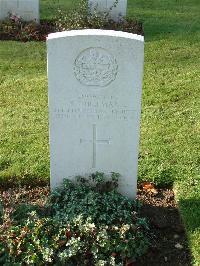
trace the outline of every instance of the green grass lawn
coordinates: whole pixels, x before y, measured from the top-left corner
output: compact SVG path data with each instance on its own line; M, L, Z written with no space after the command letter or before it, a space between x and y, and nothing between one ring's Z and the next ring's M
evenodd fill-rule
M44 19L51 19L55 17L58 9L65 10L69 10L70 8L74 8L79 2L79 0L45 0L41 0L40 3L40 10L41 18Z
M194 259L193 264L200 266L200 127L200 61L199 57L200 51L200 18L199 14L200 0L128 0L128 16L137 18L144 22L145 34L145 70L144 79L139 172L139 180L149 180L161 185L173 184L183 219L187 229L190 245ZM48 116L47 97L46 52L45 43L26 43L2 41L0 45L0 147L0 183L6 183L16 181L23 183L36 182L47 182L49 178ZM42 18L48 18L56 13L50 11L49 2L67 9L72 6L71 1L67 0L53 1L41 0L41 7Z

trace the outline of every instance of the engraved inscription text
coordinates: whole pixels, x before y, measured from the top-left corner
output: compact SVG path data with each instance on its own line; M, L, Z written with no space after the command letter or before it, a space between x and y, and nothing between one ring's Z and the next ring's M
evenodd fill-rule
M64 105L53 108L53 114L55 118L60 119L89 119L94 121L103 120L108 120L129 121L135 118L135 109L131 109L127 106L122 104L116 96L100 96L89 94L82 94L77 97L70 100Z

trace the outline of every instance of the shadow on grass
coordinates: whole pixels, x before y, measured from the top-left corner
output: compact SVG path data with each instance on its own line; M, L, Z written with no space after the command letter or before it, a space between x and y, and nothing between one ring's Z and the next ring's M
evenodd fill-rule
M151 197L149 204L146 195L143 195L141 199L139 198L143 203L141 210L141 216L147 218L150 224L150 228L153 235L152 245L147 254L141 258L136 264L136 266L161 266L159 265L175 266L179 265L190 266L192 265L192 257L191 252L189 247L189 243L184 226L177 207L172 204L174 200L173 196L169 194L160 194L159 196ZM165 206L158 206L163 204Z

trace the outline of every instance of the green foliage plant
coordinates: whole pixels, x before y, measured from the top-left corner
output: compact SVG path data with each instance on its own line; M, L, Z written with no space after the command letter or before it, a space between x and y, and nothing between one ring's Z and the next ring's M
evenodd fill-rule
M80 29L103 29L118 30L130 32L134 33L143 34L142 25L141 23L133 19L128 19L121 17L118 22L112 20L110 15L112 10L117 4L118 0L115 1L113 5L107 11L103 12L98 11L97 5L93 10L93 12L89 12L88 1L81 0L77 6L73 9L66 11L62 9L58 9L57 14L55 17L55 31L77 30Z
M25 260L27 265L122 265L129 259L135 260L147 251L149 244L149 230L145 219L138 216L136 202L131 200L117 192L118 174L112 173L110 177L106 177L103 173L96 173L89 176L89 178L77 177L76 183L66 179L61 186L52 192L45 207L45 213L41 216L37 209L33 211L29 209L28 215L24 220L15 213L15 219L12 225L7 228L0 228L0 242L3 243L2 265L21 265ZM17 209L21 214L21 208Z
M54 19L48 20L41 20L40 25L34 21L29 22L23 21L21 17L11 14L9 16L6 20L0 22L0 40L16 40L25 42L30 41L45 41L48 34L54 32L67 30L88 29L86 28L121 30L139 34L143 34L142 27L141 23L133 19L126 19L122 17L117 23L111 19L110 13L117 4L118 0L116 0L112 7L108 11L104 12L99 12L96 6L90 14L87 1L81 0L76 8L67 11L63 8L58 9Z
M14 14L10 13L8 17L8 18L3 21L0 21L0 40L14 40L26 42L29 41L45 41L46 39L46 35L54 30L52 23L44 22L40 24L39 24L35 21L25 21L20 17Z

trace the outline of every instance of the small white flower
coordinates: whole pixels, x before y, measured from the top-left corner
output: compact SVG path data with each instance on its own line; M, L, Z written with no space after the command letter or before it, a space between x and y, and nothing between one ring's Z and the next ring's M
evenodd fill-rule
M89 229L94 229L95 228L95 224L93 223L89 223L88 226Z

